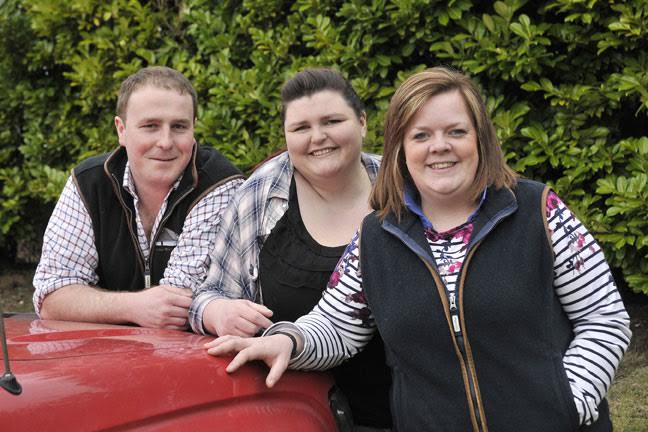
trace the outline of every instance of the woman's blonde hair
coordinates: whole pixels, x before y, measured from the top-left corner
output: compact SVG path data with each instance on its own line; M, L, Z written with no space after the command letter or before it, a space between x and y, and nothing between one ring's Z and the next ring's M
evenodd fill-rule
M431 97L445 92L458 91L466 105L477 133L477 142L479 161L474 181L470 191L471 198L477 200L486 186L511 187L515 184L517 175L506 163L492 122L488 114L484 103L474 82L469 78L460 72L446 67L435 67L415 74L401 84L392 98L387 113L384 128L384 151L380 169L370 197L371 206L378 211L379 219L384 219L389 213L393 213L399 221L404 208L404 190L406 181L411 177L406 165L403 144L405 131L412 120Z

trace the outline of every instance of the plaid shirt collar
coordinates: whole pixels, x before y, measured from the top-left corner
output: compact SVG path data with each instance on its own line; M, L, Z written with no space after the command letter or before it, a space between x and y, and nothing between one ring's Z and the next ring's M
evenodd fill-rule
M290 159L287 151L277 156L277 162L279 166L276 172L274 180L270 187L268 194L268 198L276 198L287 199L291 182L294 172L294 166ZM374 183L379 169L381 157L373 154L361 153L361 161L367 172L372 184Z
M129 162L127 159L126 163L124 175L122 183L122 187L132 195L134 199L138 199L137 191L131 171ZM181 174L170 189L165 198L165 202L171 192L177 189L182 179L183 175Z

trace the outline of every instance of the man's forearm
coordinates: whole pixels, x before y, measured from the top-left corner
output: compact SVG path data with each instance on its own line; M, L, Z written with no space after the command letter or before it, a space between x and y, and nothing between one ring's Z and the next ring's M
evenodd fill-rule
M103 290L95 287L75 284L62 287L51 293L44 298L39 315L44 319L104 323L130 323L134 322L132 314L134 293L128 292L116 292Z

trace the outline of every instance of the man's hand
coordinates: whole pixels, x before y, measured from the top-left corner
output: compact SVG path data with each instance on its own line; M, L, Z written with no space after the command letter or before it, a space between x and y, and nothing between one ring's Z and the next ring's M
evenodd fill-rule
M249 361L256 360L263 360L270 369L266 379L266 384L270 389L279 380L287 368L293 347L293 343L287 335L277 334L272 336L253 338L243 338L235 336L226 336L220 337L211 342L205 344L208 354L216 356L230 355L237 353L226 369L227 373L232 373Z
M271 310L264 306L247 300L239 299L235 300L227 299L217 299L208 303L203 314L203 324L207 332L221 336L232 335L246 337L251 337L255 335L262 329L268 328L273 323L268 319L274 314Z
M142 327L171 329L174 330L188 330L188 312L192 299L192 292L190 289L180 288L168 285L158 285L132 294L133 298L132 321Z

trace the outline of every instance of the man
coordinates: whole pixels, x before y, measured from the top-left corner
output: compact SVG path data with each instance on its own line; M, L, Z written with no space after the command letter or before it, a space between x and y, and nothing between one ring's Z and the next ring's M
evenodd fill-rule
M42 318L108 323L133 323L144 327L186 329L192 290L202 282L210 266L209 251L224 208L243 180L242 173L215 150L197 145L193 136L198 96L191 84L180 72L164 67L148 67L130 76L121 84L114 121L120 146L112 153L89 158L74 168L54 210L45 233L42 254L34 279L34 307Z

